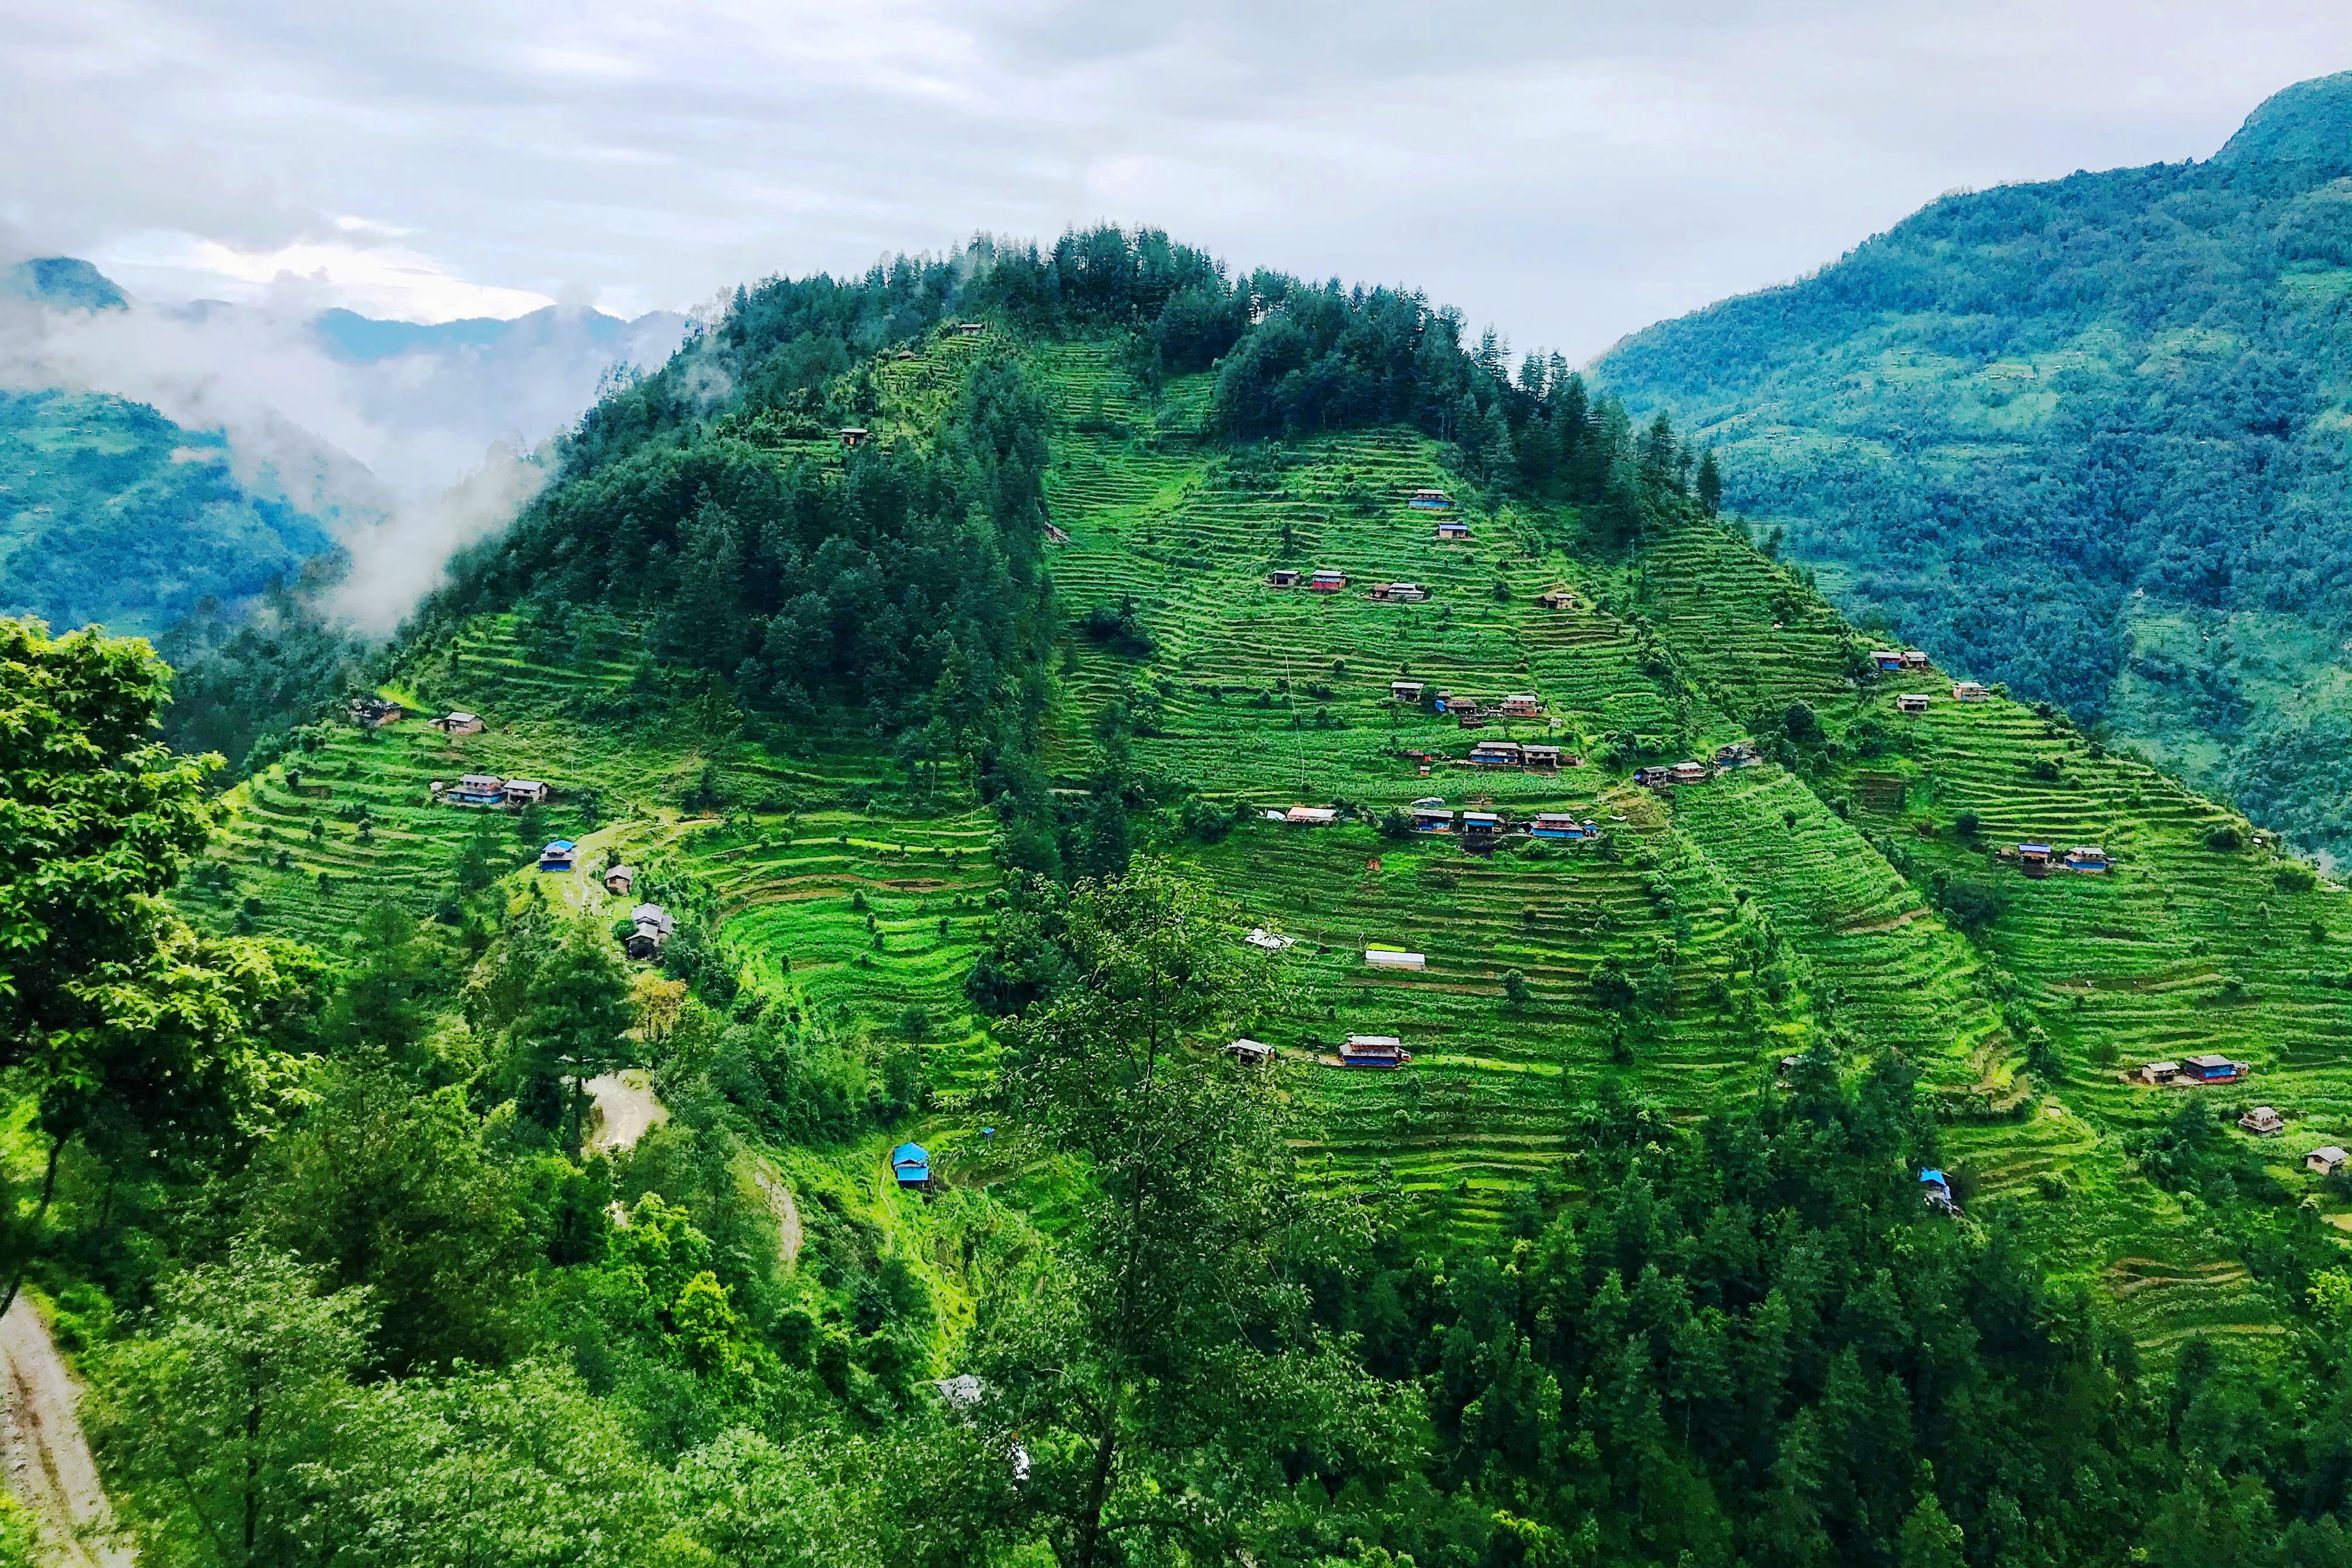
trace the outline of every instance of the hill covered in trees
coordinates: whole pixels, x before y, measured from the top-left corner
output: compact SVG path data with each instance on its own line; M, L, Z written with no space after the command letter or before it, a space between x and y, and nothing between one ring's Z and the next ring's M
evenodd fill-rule
M1660 406L1721 457L1728 500L1811 570L1841 609L1962 669L2138 743L2198 783L2334 855L2352 845L2346 773L2352 750L2352 509L2344 460L2352 418L2352 73L2293 87L2265 103L2211 160L2092 174L1945 197L1811 277L1636 333L1599 363L1598 379L1638 407Z
M1099 230L831 278L763 280L656 374L613 390L560 446L558 480L456 571L363 679L397 718L316 702L224 790L147 745L165 675L141 648L7 629L0 768L22 830L0 866L6 1269L39 1291L89 1386L92 1438L144 1562L493 1563L1517 1568L1528 1564L2328 1564L2343 1561L2352 1184L2302 1156L2352 1139L2352 959L2338 892L2248 822L2042 706L1958 700L1948 671L1877 669L1870 639L1711 504L1720 474L1552 361L1517 363L1418 296L1240 275L1157 234ZM2158 1089L2131 1069L2209 1051L2252 1076ZM446 786L470 774L544 782L510 810L458 807ZM2108 870L2035 873L2021 842L2105 847ZM1409 1059L1386 1071L1341 1065L1351 1037L1395 1037ZM175 693L197 733L234 705L201 680ZM624 949L649 901L673 922L652 953ZM1532 765L1474 763L1479 745L1559 748Z

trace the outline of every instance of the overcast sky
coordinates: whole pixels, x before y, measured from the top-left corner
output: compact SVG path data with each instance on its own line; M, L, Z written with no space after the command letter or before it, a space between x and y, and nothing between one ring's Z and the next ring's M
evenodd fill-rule
M943 248L979 230L1049 237L1072 222L1151 222L1244 265L1420 287L1530 347L1586 358L1648 322L1811 269L1948 189L2211 153L2263 97L2294 80L2352 67L2346 0L2196 4L2115 0L1685 0L1675 8L1580 5L998 3L574 0L389 0L364 7L295 0L0 0L0 248L85 255L147 298L252 297L271 288L410 320L520 313L551 300L681 310L759 275L860 268L888 250Z

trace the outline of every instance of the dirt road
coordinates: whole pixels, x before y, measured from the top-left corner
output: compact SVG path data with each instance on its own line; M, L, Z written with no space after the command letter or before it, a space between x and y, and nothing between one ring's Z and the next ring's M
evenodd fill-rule
M107 1542L114 1521L78 1415L79 1390L29 1298L20 1295L0 1323L0 1449L5 1453L8 1487L41 1518L58 1563L71 1568L130 1568L136 1557L128 1545Z
M668 1110L661 1105L650 1086L649 1074L640 1068L591 1079L584 1086L594 1105L585 1142L590 1150L625 1151L632 1147L650 1128L668 1119Z

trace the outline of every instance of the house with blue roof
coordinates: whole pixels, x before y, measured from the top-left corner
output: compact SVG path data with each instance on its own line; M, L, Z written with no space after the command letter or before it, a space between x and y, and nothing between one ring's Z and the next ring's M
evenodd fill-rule
M891 1168L897 1183L901 1189L927 1191L931 1175L930 1156L923 1147L909 1141L898 1146L891 1152Z
M572 840L556 840L549 843L541 850L538 869L552 872L569 872L573 869L577 858L577 847Z

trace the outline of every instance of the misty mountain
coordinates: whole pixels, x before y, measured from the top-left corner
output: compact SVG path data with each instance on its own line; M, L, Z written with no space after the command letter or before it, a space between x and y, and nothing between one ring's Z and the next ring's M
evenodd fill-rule
M2191 779L2341 856L2352 840L2352 514L2345 466L2352 389L2352 73L2304 83L2273 97L2211 160L2111 171L1947 196L1812 276L1636 333L1601 359L1597 378L1637 408L1660 407L1721 454L1727 502L1775 530L1843 608L1969 674L2054 703L2139 743Z
M100 619L116 630L158 633L213 600L228 613L332 551L353 563L337 604L364 625L382 630L433 583L448 551L502 523L539 483L526 454L568 426L620 364L659 365L684 336L685 318L659 311L629 321L591 310L550 308L513 321L469 321L427 325L212 301L161 307L133 300L86 260L46 257L0 272L0 611L37 614L60 626Z

